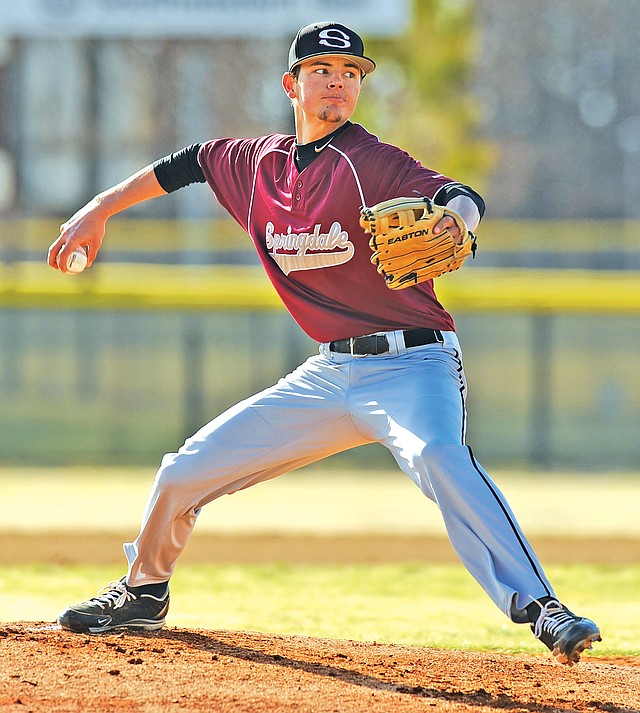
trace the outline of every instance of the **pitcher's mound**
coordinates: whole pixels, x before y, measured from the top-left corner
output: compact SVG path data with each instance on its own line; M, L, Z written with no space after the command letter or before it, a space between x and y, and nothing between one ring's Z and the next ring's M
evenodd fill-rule
M494 713L498 710L550 713L576 711L627 713L640 712L640 659L605 660L584 654L581 663L571 668L561 666L548 657L440 650L408 646L231 631L216 631L167 628L154 633L130 632L89 636L64 632L51 623L0 624L0 709L9 711L107 713L111 711L250 713L267 711L277 713L346 713L450 711Z

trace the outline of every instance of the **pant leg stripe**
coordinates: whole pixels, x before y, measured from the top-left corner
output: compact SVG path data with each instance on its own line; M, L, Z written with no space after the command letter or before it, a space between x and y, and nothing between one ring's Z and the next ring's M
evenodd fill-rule
M472 464L498 503L504 514L513 532L528 560L532 569L547 593L548 596L553 596L544 578L531 555L509 513L505 507L503 502L478 465L471 449L468 445L467 448Z

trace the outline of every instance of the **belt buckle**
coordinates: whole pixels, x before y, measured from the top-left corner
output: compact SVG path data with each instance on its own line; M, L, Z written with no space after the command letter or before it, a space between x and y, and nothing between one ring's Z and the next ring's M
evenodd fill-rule
M350 337L349 342L350 352L351 356L360 358L365 356L383 354L389 352L389 342L386 335L374 334L358 337ZM373 346L367 351L355 351L357 341L367 340L369 343L373 342Z

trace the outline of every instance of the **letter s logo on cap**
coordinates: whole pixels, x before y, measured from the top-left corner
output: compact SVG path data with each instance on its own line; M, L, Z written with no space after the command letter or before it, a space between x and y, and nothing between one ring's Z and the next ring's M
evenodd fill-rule
M319 44L338 49L345 49L351 47L351 41L349 35L336 28L322 30L319 34Z

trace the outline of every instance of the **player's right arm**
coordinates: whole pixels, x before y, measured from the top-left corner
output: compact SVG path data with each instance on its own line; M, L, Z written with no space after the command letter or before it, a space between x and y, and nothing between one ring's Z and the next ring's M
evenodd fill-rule
M201 144L195 143L169 155L144 168L124 181L98 195L82 208L60 227L60 237L49 247L48 262L51 267L66 272L67 259L78 246L88 246L88 267L92 264L96 257L104 239L107 221L112 216L140 203L176 190L196 182L204 183L206 179L198 161L198 155Z
M103 242L107 222L110 217L144 201L167 194L157 179L153 165L150 165L113 187L97 195L60 227L60 234L50 247L48 253L48 264L53 268L66 272L67 259L78 246L88 246L88 266L93 263Z

